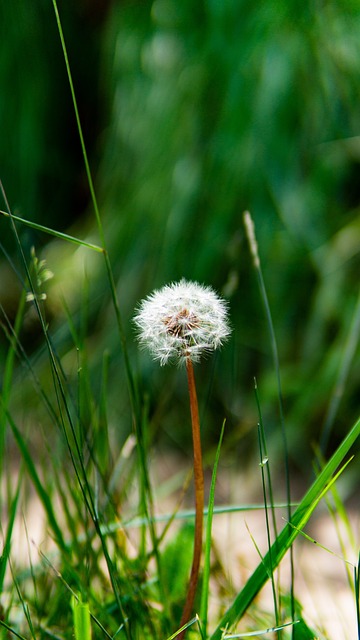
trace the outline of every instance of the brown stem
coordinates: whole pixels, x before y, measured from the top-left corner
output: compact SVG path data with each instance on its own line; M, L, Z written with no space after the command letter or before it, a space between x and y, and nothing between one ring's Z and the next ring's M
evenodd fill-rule
M202 548L203 519L204 501L204 484L200 430L198 406L194 374L193 366L191 361L188 357L186 364L189 392L192 429L194 464L195 506L195 521L194 546L192 566L190 576L189 586L181 620L180 627L187 623L190 620L195 597L199 573ZM177 636L178 640L182 640L186 632L186 629Z

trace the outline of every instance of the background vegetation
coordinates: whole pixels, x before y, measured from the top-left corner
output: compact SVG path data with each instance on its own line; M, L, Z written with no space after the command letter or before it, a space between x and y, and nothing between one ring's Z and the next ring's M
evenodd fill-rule
M242 225L242 210L249 209L254 217L279 344L289 426L299 446L321 433L358 296L359 225L358 152L359 113L357 108L360 13L357 2L293 4L267 0L254 5L246 2L158 2L64 3L60 7L82 123L120 297L125 329L131 346L133 335L130 319L137 301L155 287L183 276L213 285L229 298L235 338L222 357L222 375L217 377L206 428L216 433L224 413L239 431L252 413L251 378L261 376L263 391L271 394L268 335L264 329L264 317L251 270ZM1 112L3 139L0 151L3 183L13 210L25 217L63 231L74 224L78 235L95 238L96 232L65 68L51 3L45 0L30 4L18 0L2 5ZM73 253L53 243L45 249L55 277L49 310L57 327L62 321L57 282L69 301L78 300L83 276ZM89 274L90 331L99 354L114 332L112 318L105 315L108 294L103 285L102 263L94 259ZM354 364L347 381L346 393L333 433L336 440L357 411L355 398L360 371ZM149 364L147 384L153 392L178 373L159 371ZM25 228L19 229L28 255L32 244L40 250L50 239ZM110 347L116 378L122 374L115 336ZM12 289L4 273L2 298L13 310ZM4 246L12 252L7 221L1 221Z
M320 442L324 453L331 454L357 417L360 376L358 339L360 323L359 278L360 219L359 215L360 129L360 6L356 0L328 2L263 0L255 3L244 0L78 1L62 1L59 7L87 150L114 276L129 360L147 417L149 440L161 448L189 452L187 389L180 370L155 366L135 345L132 318L137 302L155 288L182 277L212 285L228 299L234 336L220 354L197 368L205 448L211 459L223 419L228 419L222 453L232 466L247 465L248 452L257 452L257 410L253 389L256 376L271 450L276 458L282 439L269 331L250 258L242 220L243 211L248 208L254 217L262 265L279 348L287 432L293 472L308 478L312 473L313 446ZM0 60L0 174L13 214L100 245L53 6L49 0L15 0L0 4L1 55ZM126 369L102 255L17 224L26 260L33 270L31 246L55 276L40 288L48 294L43 308L53 347L76 398L94 450L103 442L102 425L108 425L108 437L117 453L132 432L132 413L126 381ZM64 438L48 423L47 412L30 380L29 365L47 394L52 394L43 332L32 305L25 303L20 339L24 351L15 357L9 404L35 458L46 459L51 441L62 460ZM0 343L3 390L6 382L10 328L18 313L25 272L8 218L0 219L1 248L0 291L4 331ZM116 467L105 446L100 471ZM3 428L4 451L14 450L13 436ZM350 472L349 497L355 493L356 472ZM80 365L87 374L79 378Z

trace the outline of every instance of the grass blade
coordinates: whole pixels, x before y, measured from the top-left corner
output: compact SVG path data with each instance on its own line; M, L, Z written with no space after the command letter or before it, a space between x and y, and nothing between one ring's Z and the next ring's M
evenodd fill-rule
M0 210L0 214L6 217L11 217L15 221L23 224L35 230L48 234L76 245L85 247L95 251L99 253L103 253L103 248L99 246L92 243L87 242L70 235L44 226L34 222L9 213L4 211Z
M22 472L20 472L19 475L18 485L17 486L15 495L11 503L9 515L9 520L7 525L7 529L3 547L2 553L0 557L0 593L3 593L3 589L6 569L10 554L12 533L14 525L20 491L20 488L22 480Z
M96 221L106 268L110 289L124 360L127 378L130 399L133 411L139 422L140 416L137 388L133 376L127 350L126 341L116 289L114 277L106 244L105 235L98 205L93 181L80 119L77 102L67 50L60 17L56 0L52 0L55 16L63 53L71 94L75 116L80 142L86 174L95 215Z
M67 551L67 547L60 527L57 521L52 504L51 498L44 487L41 481L30 453L22 436L14 421L8 411L6 409L6 414L13 434L22 456L37 493L42 503L48 518L49 523L55 537L57 543L63 551Z
M19 640L26 640L28 639L18 633L10 626L2 620L0 618L0 626L7 630L8 632L8 633L17 638L19 638Z
M272 569L278 565L298 535L297 529L303 529L317 505L334 481L333 475L360 434L360 420L359 418L309 489L292 516L291 523L294 527L286 525L273 544L271 550ZM270 557L268 552L251 576L244 587L220 621L217 627L211 636L209 640L220 640L223 629L232 625L240 619L268 579L268 573L270 566Z
M202 623L204 634L206 638L208 612L208 596L209 592L210 570L211 537L212 531L212 525L214 509L215 491L218 465L220 457L220 453L225 427L225 422L224 420L222 427L215 458L209 495L209 502L207 520L204 559L204 565L201 597L200 616Z
M291 494L288 445L285 424L283 396L280 372L280 366L277 343L270 306L267 293L259 256L254 223L249 212L244 212L244 222L251 254L253 259L253 264L256 272L261 300L262 300L270 337L270 341L277 384L279 410L285 469L285 476L286 496L288 504L287 509L288 520L291 520ZM294 587L294 568L293 553L290 548L290 581L292 622L294 620L295 610Z

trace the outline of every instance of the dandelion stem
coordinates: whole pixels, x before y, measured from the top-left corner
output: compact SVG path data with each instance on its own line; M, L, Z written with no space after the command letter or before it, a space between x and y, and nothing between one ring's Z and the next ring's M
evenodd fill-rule
M191 616L195 597L199 574L202 546L203 522L204 500L204 484L200 430L199 413L193 366L191 359L187 357L186 364L189 392L193 443L194 465L195 503L195 521L194 544L193 558L188 591L186 600L183 611L180 627L187 623ZM185 636L186 629L178 635L178 640L180 640Z

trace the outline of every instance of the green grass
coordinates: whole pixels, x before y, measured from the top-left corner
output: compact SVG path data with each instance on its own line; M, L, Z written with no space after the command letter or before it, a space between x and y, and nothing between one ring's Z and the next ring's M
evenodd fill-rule
M55 0L53 4L66 67L99 241L94 243L12 214L3 189L5 211L1 212L19 256L16 266L8 260L18 279L20 291L14 320L2 309L2 322L6 339L0 399L2 546L0 565L1 610L0 637L37 638L116 638L120 640L174 640L177 635L192 559L193 510L183 511L178 497L187 492L189 480L175 476L165 496L154 483L153 457L164 405L172 406L166 415L185 429L190 420L182 405L180 384L150 387L155 366L138 359L131 342L130 320L122 307L123 298L135 299L128 278L115 274L112 260L90 170L60 15ZM255 507L263 511L267 550L261 550L254 539L260 557L241 589L234 590L231 578L213 561L213 523L223 510L237 514L252 510L241 490L227 510L217 505L217 484L221 478L221 465L235 441L227 426L220 429L214 454L209 446L205 462L212 475L206 517L202 575L193 618L186 625L188 639L217 640L251 636L304 639L323 637L321 630L313 629L297 593L297 560L293 556L291 580L282 581L281 564L301 538L314 547L313 553L333 553L326 544L314 544L314 537L303 531L314 512L328 507L328 518L338 526L340 545L354 604L353 628L359 632L359 570L356 538L342 491L344 486L351 496L357 475L352 455L360 434L360 419L349 424L328 458L324 454L356 352L359 305L355 305L351 322L343 322L342 342L323 356L332 375L323 374L329 392L327 417L323 429L323 452L316 455L316 473L295 505L291 501L292 465L298 440L288 439L287 428L292 419L284 407L281 362L275 337L276 329L265 284L273 266L269 258L264 273L257 268L260 293L250 293L266 311L256 337L273 355L273 364L263 385L271 387L263 403L261 382L247 405L253 405L254 426L259 423L259 452L241 473L257 473L260 459L258 485L264 501ZM96 257L101 290L107 290L113 310L94 311L92 278L84 271L76 304L63 300L59 323L49 316L45 294L52 289L39 272L41 262L24 245L21 231L24 226ZM308 413L316 415L316 403L324 407L323 391L304 384L297 392L297 423ZM225 359L218 361L202 388L208 390L210 404L212 389L228 394L226 385L216 386L227 364ZM34 542L27 522L29 505L34 505L43 522L40 542ZM319 307L305 351L322 326L320 301L327 302L328 286L324 285L326 293L315 300ZM37 345L23 344L29 319L37 326ZM271 582L273 606L269 612L262 603L261 591ZM265 414L270 408L280 426L269 436ZM332 243L329 239L322 248L321 269L332 258ZM269 172L269 190L278 207L284 194L275 193L276 179ZM22 527L27 544L20 554L15 530ZM108 324L116 324L117 338L103 341ZM286 486L285 503L279 506L277 496L279 483ZM63 275L50 261L46 266L55 273L58 287ZM357 559L351 572L351 561L345 555L350 545ZM221 596L215 608L211 602L212 590L218 588ZM205 273L209 257L201 255L199 272ZM272 457L273 444L282 442L281 453ZM163 515L162 500L173 504L169 513ZM166 257L162 256L163 273L170 273ZM235 337L236 357L241 358L241 345ZM287 514L281 526L277 520L278 512ZM240 334L235 314L232 331ZM100 323L101 341L93 329ZM96 285L99 306L103 302ZM237 552L242 552L240 534ZM170 224L167 234L176 233ZM209 225L208 235L216 234ZM285 384L293 381L288 373ZM252 271L249 259L245 269Z
M25 356L20 337L25 316L24 295L21 299L15 325L9 334L9 347L1 403L4 429L8 424L24 468L14 494L8 478L9 491L2 508L8 505L9 516L1 565L1 580L9 605L0 624L16 637L57 637L164 638L176 637L177 624L187 586L192 534L188 538L185 529L174 535L166 520L160 527L156 520L156 504L149 472L150 424L146 402L138 397L134 421L136 444L129 462L123 448L114 453L110 440L111 428L107 420L107 397L108 376L105 356L101 384L94 390L89 371L86 341L69 316L76 355L77 375L70 377L53 345L53 341L47 325L39 283L23 253L15 225L12 221L22 257L27 286L41 326L47 351L48 366L41 361L41 371ZM321 501L331 492L351 461L348 455L360 434L360 421L357 421L329 460L323 463L317 477L291 515L291 519L279 533L268 524L269 548L241 590L226 607L212 630L209 620L208 602L211 577L211 553L212 521L214 517L216 475L220 458L220 446L214 460L214 473L209 499L200 616L189 621L188 634L213 640L242 635L231 631L253 606L257 596L268 580L273 582L275 623L272 627L279 637L314 638L303 618L299 616L291 584L289 592L294 603L286 614L282 604L287 592L280 597L280 591L285 588L274 579L276 570ZM16 552L11 543L15 519L19 517L20 494L26 503L27 488L32 485L46 518L45 530L52 539L51 561L41 554L44 560L28 568L17 566ZM14 355L22 362L44 413L42 431L34 437L32 424L36 415L32 407L26 432L19 408L11 404L12 387L18 390ZM260 461L269 473L263 479L265 513L269 507L276 512L263 425L260 440ZM333 493L332 514L346 521L347 513L338 493ZM5 481L13 469L5 454L10 441L7 435L3 450L2 468ZM130 539L127 521L138 518L136 541ZM127 494L136 483L136 503L128 502ZM175 523L180 515L175 511L167 518ZM38 455L31 441L37 442L42 454ZM24 615L13 616L19 605ZM350 589L358 590L358 578ZM283 619L283 615L293 615L293 620ZM260 402L257 396L262 426ZM87 308L85 297L83 315Z

